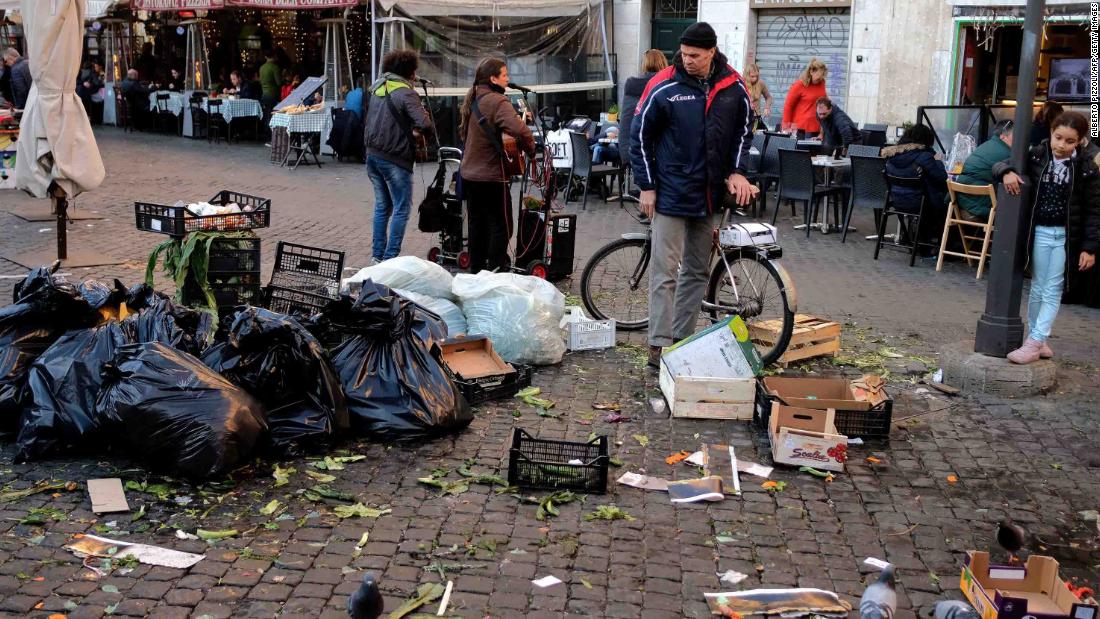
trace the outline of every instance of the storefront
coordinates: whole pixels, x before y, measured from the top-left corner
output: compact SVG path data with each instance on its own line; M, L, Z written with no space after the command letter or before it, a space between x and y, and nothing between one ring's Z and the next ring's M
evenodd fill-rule
M1024 8L1021 4L990 6L967 6L978 3L959 0L954 8L955 43L953 51L953 75L951 98L952 104L997 104L1015 101L1019 60L1022 45ZM1051 0L1047 7L1037 70L1036 101L1053 100L1070 104L1087 102L1089 95L1089 2L1068 3Z
M770 87L775 101L774 109L778 112L782 110L788 88L798 78L809 62L816 58L828 66L826 89L829 97L841 107L845 107L848 93L848 74L851 22L851 0L832 0L809 2L802 0L752 0L750 5L755 15L755 50L749 55L748 62L754 62L760 67L761 77Z

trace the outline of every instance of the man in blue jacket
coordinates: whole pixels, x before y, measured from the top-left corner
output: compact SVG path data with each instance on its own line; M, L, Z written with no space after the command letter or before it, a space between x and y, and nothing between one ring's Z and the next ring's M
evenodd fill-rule
M11 86L15 108L20 109L25 108L33 80L31 75L29 63L26 59L21 57L20 53L15 48L8 48L3 54L3 62L8 68L11 78Z
M728 194L732 194L739 206L750 203L757 190L745 177L752 139L752 115L749 95L740 76L718 50L715 30L703 21L688 27L680 39L681 46L672 66L658 72L647 84L631 125L630 156L643 214L652 219L652 247L649 296L649 365L657 367L662 348L694 333L709 272L713 230L720 221L719 213Z

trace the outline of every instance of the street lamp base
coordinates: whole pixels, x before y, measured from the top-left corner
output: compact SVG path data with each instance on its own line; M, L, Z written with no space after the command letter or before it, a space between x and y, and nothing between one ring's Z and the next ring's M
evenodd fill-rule
M943 372L943 383L959 388L966 392L1017 398L1027 397L1049 392L1056 386L1057 366L1053 360L1041 360L1025 365L1016 365L1005 359L974 352L974 342L964 341L949 345L941 349L940 356Z
M1006 357L1008 353L1022 345L1024 333L1024 326L1020 316L994 316L985 312L978 321L973 351L995 357Z

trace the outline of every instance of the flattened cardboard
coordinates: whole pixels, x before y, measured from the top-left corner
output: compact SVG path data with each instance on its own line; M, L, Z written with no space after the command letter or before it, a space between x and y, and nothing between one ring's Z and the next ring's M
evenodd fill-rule
M1049 556L1031 555L1023 567L1021 579L1021 570L1004 571L1005 566L991 566L988 553L968 550L961 576L960 587L963 593L983 619L1021 619L1026 616L1041 617L1045 619L1100 619L1100 610L1094 601L1087 603L1081 602L1066 587L1060 576L1058 562ZM1011 576L1007 578L993 578L990 573Z
M749 378L758 375L762 369L761 357L750 339L747 327L740 317L732 316L709 327L665 349L661 360L675 379L686 376L712 378Z
M515 369L496 354L489 339L483 336L461 337L446 340L441 344L442 358L449 369L461 380L472 380L488 377L506 376L515 373Z
M92 505L92 512L98 514L110 513L129 512L130 508L126 500L121 479L117 478L107 478L105 479L93 479L87 480L88 491Z
M870 410L875 404L865 400L857 400L850 382L844 379L785 377L764 377L763 382L767 392L777 397L788 406L823 410L830 409L865 411Z
M847 437L837 433L834 423L835 410L831 409L823 411L814 409L790 407L774 402L769 422L769 435L773 460L778 463L789 464L795 466L808 466L823 470L836 471L844 471L843 457L839 460L828 452L839 446L847 447Z

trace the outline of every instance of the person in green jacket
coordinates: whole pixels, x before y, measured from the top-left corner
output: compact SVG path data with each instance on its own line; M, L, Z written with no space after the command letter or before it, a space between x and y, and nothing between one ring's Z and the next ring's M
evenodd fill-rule
M1010 157L1013 140L1013 120L1004 120L997 123L994 128L994 136L973 151L965 161L962 172L956 180L959 184L974 185L984 185L995 184L992 169L994 165ZM992 205L991 201L988 197L962 194L956 194L964 218L969 218L974 221L987 221Z
M264 50L266 61L259 69L259 75L262 92L261 101L265 116L269 116L271 111L279 101L280 91L282 83L281 76L281 70L276 61L276 53L273 49Z

